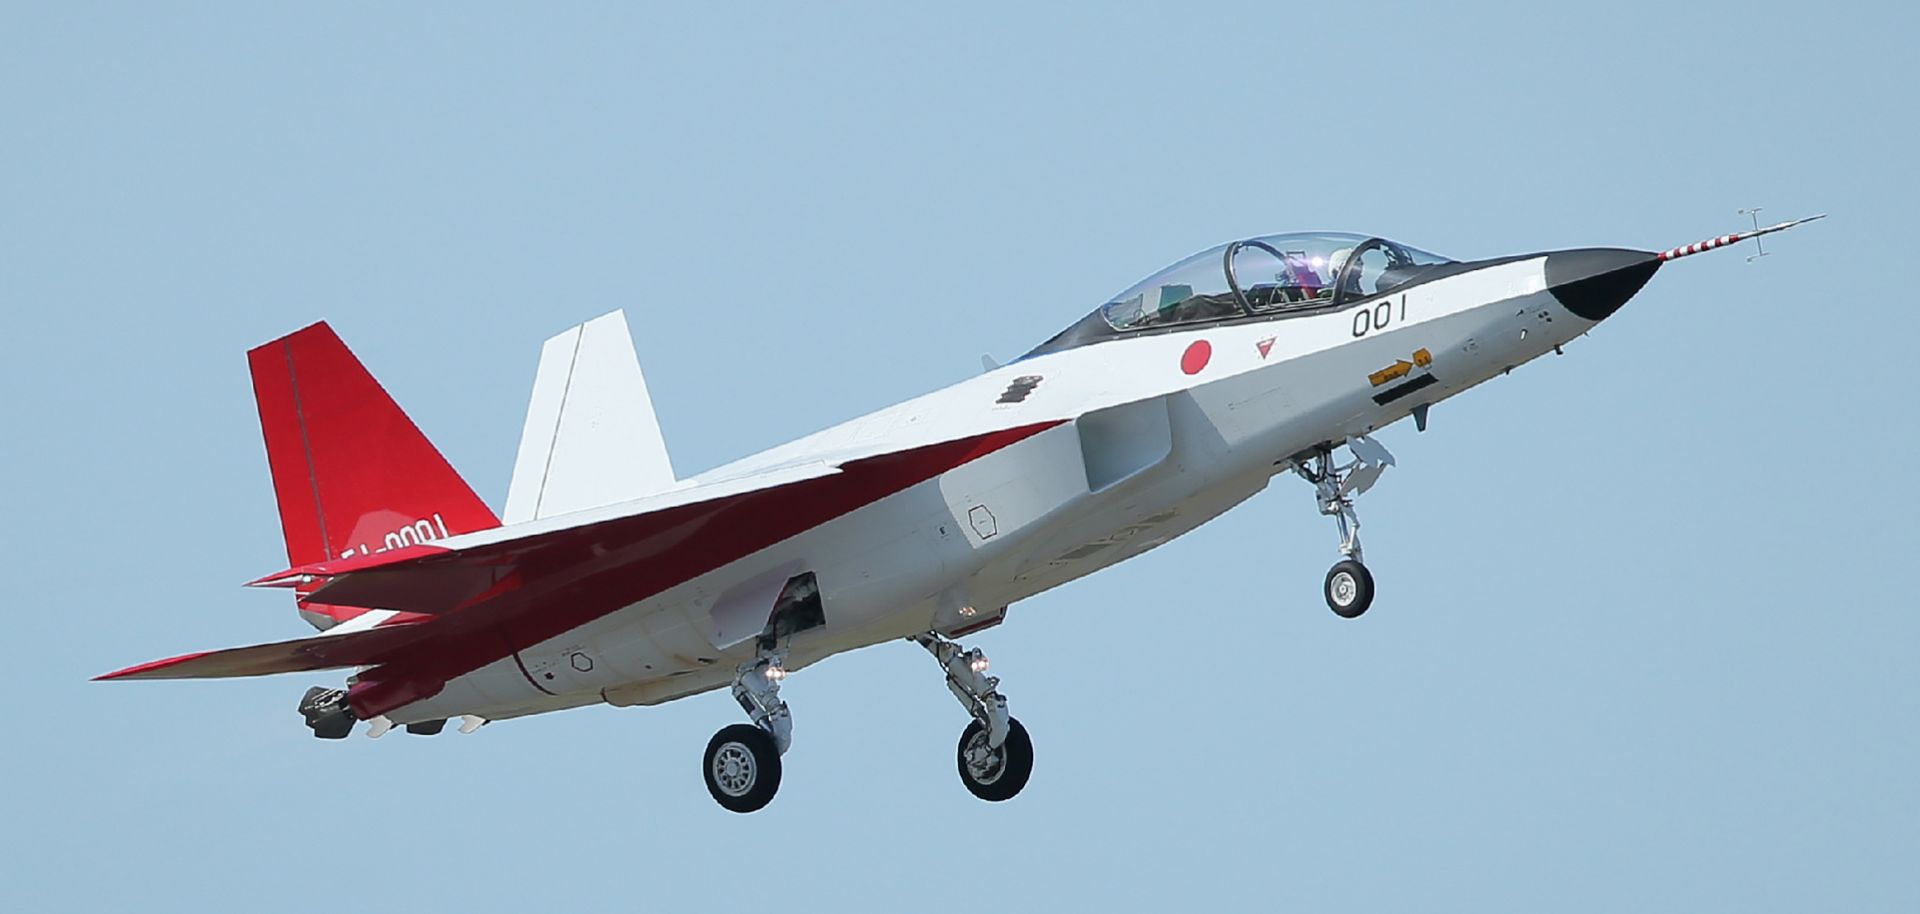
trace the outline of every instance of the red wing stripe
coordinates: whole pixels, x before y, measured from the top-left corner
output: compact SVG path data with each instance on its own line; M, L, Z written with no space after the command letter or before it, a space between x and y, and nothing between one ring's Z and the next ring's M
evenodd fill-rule
M350 580L382 578L395 588L392 600L373 589L356 588L355 599L397 609L412 609L428 579L451 583L480 569L498 575L512 568L524 581L519 588L420 625L436 634L431 640L411 646L392 660L392 676L415 674L443 682L612 613L703 574L1061 424L1056 420L851 462L839 474L555 532L533 540L480 547L435 559L432 565L365 572ZM355 704L356 712L368 717L394 709Z

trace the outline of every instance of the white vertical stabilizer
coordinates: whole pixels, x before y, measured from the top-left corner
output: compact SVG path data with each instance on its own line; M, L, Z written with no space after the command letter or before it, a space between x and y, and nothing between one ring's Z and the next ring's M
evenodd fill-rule
M677 484L623 312L614 311L554 336L544 343L502 520L509 524L581 510L664 492Z

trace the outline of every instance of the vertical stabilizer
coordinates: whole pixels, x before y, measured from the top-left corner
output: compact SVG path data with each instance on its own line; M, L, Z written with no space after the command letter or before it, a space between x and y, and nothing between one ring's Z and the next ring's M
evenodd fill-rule
M615 311L551 337L543 347L502 520L512 523L556 515L659 493L675 486L676 481L623 312Z
M289 562L294 566L380 551L498 526L495 516L326 323L318 323L250 350L248 360ZM322 629L365 610L307 603L301 590L301 615Z

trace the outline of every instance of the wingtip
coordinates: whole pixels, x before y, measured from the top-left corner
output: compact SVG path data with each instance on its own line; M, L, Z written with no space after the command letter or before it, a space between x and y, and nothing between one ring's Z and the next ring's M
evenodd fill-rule
M91 681L99 682L135 678L142 678L149 674L206 656L209 652L202 651L143 663L92 677Z
M313 577L303 574L294 568L273 573L245 582L240 586L252 588L296 588L311 581Z

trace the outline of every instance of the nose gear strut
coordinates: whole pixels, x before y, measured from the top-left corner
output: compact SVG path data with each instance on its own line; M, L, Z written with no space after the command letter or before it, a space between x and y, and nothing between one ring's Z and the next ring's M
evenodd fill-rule
M1320 513L1336 518L1341 538L1339 550L1343 558L1330 569L1324 583L1323 594L1330 609L1344 618L1356 618L1370 607L1374 595L1373 578L1365 565L1359 536L1360 524L1353 501L1376 483L1386 468L1395 465L1394 457L1382 444L1364 435L1347 439L1345 444L1355 459L1348 464L1336 464L1333 457L1333 445L1323 445L1295 458L1291 466L1294 472L1314 485Z

